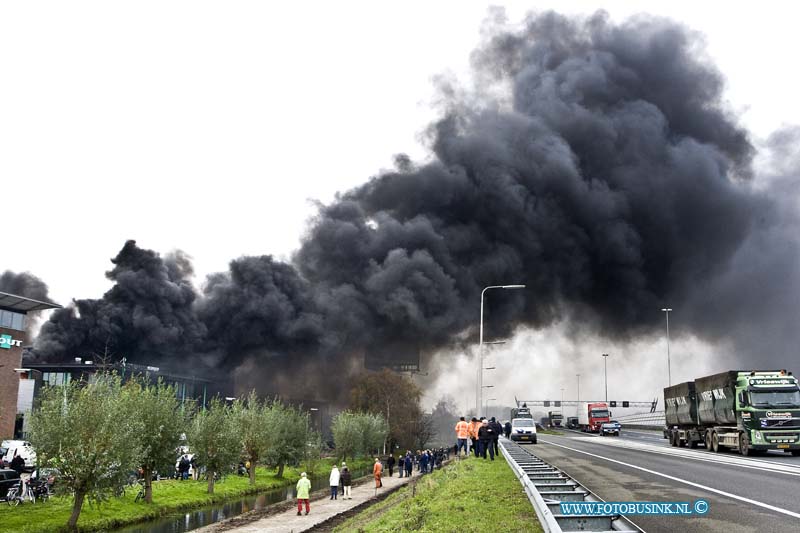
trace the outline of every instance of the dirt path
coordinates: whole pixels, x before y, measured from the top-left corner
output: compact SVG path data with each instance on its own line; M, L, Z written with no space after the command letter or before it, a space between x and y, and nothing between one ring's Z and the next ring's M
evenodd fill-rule
M383 488L375 490L373 478L369 478L352 488L352 499L343 500L340 495L338 500L329 500L329 491L320 491L312 495L309 515L297 516L296 501L279 504L268 510L252 512L196 530L199 533L235 532L240 533L296 533L309 530L325 523L333 523L333 518L358 507L367 506L384 495L421 476L417 472L410 478L382 477ZM321 531L327 528L322 528L314 531Z

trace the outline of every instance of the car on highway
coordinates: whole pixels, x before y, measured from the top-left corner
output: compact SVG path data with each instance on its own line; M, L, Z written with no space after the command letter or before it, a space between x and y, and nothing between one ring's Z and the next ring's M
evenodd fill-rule
M510 437L512 441L523 441L535 444L537 443L537 435L535 423L532 418L514 418L511 423L512 427Z
M618 436L620 435L621 425L618 421L611 420L613 421L603 423L600 432L601 436L611 435Z

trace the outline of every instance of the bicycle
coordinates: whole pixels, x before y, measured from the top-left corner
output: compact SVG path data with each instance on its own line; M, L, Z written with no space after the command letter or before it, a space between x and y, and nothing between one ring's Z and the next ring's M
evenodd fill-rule
M49 498L51 494L50 491L50 486L46 480L39 480L35 481L32 481L28 484L32 492L35 499L45 503Z
M6 497L6 501L9 506L17 506L25 500L28 499L35 504L36 500L36 496L30 484L26 484L23 492L22 489L22 483L21 481L9 489Z
M139 490L135 497L135 503L138 503L140 500L143 501L145 497L145 490L146 484L144 479L142 479L138 481L139 486Z

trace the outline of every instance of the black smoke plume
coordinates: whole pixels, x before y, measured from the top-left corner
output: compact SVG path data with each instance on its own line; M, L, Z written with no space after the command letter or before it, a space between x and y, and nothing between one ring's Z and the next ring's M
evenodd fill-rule
M0 291L41 301L49 302L48 287L46 283L36 276L28 272L17 273L7 270L0 275Z
M528 290L488 294L486 331L497 337L520 323L540 328L564 319L615 340L647 335L662 326L661 306L669 305L694 318L692 333L711 340L723 339L745 323L758 331L759 315L744 317L726 305L771 307L759 298L765 294L784 300L775 290L779 275L797 285L797 239L786 230L785 206L753 172L754 146L722 99L724 77L704 55L702 38L680 24L642 15L616 25L603 12L583 19L549 13L529 16L521 28L511 28L498 18L486 25L483 42L473 54L474 88L441 83L442 116L428 130L433 161L418 165L399 155L395 171L383 173L320 208L290 264L264 256L232 260L229 272L210 275L199 297L190 287L187 262L125 245L108 277L117 283L101 300L83 300L56 314L43 330L37 346L42 357L58 357L108 341L129 357L181 360L208 353L220 368L230 369L246 363L265 380L306 379L302 369L322 364L326 373L349 367L350 358L377 355L389 346L425 352L475 333L481 289L487 285L525 283ZM748 286L752 268L761 286Z
M163 258L154 252L137 247L134 241L128 241L112 261L114 268L105 274L115 285L99 299L79 299L63 309L56 310L42 328L35 345L36 359L52 362L70 359L75 356L125 358L131 362L153 363L174 361L178 365L200 345L206 334L205 326L198 320L193 307L197 295L190 281L192 267L188 257L178 252Z

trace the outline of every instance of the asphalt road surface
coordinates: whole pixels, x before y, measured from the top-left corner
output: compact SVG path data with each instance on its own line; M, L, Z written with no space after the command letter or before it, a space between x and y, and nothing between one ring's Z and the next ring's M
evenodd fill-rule
M732 452L715 454L700 448L694 450L670 447L665 439L659 439L660 434L644 431L640 434L623 430L623 436L617 438L566 432L563 436L539 435L539 444L525 446L543 460L564 471L606 501L691 502L702 499L709 503L709 512L702 516L631 516L631 520L648 533L679 531L683 533L703 532L781 532L800 531L800 458L781 454L746 459Z

